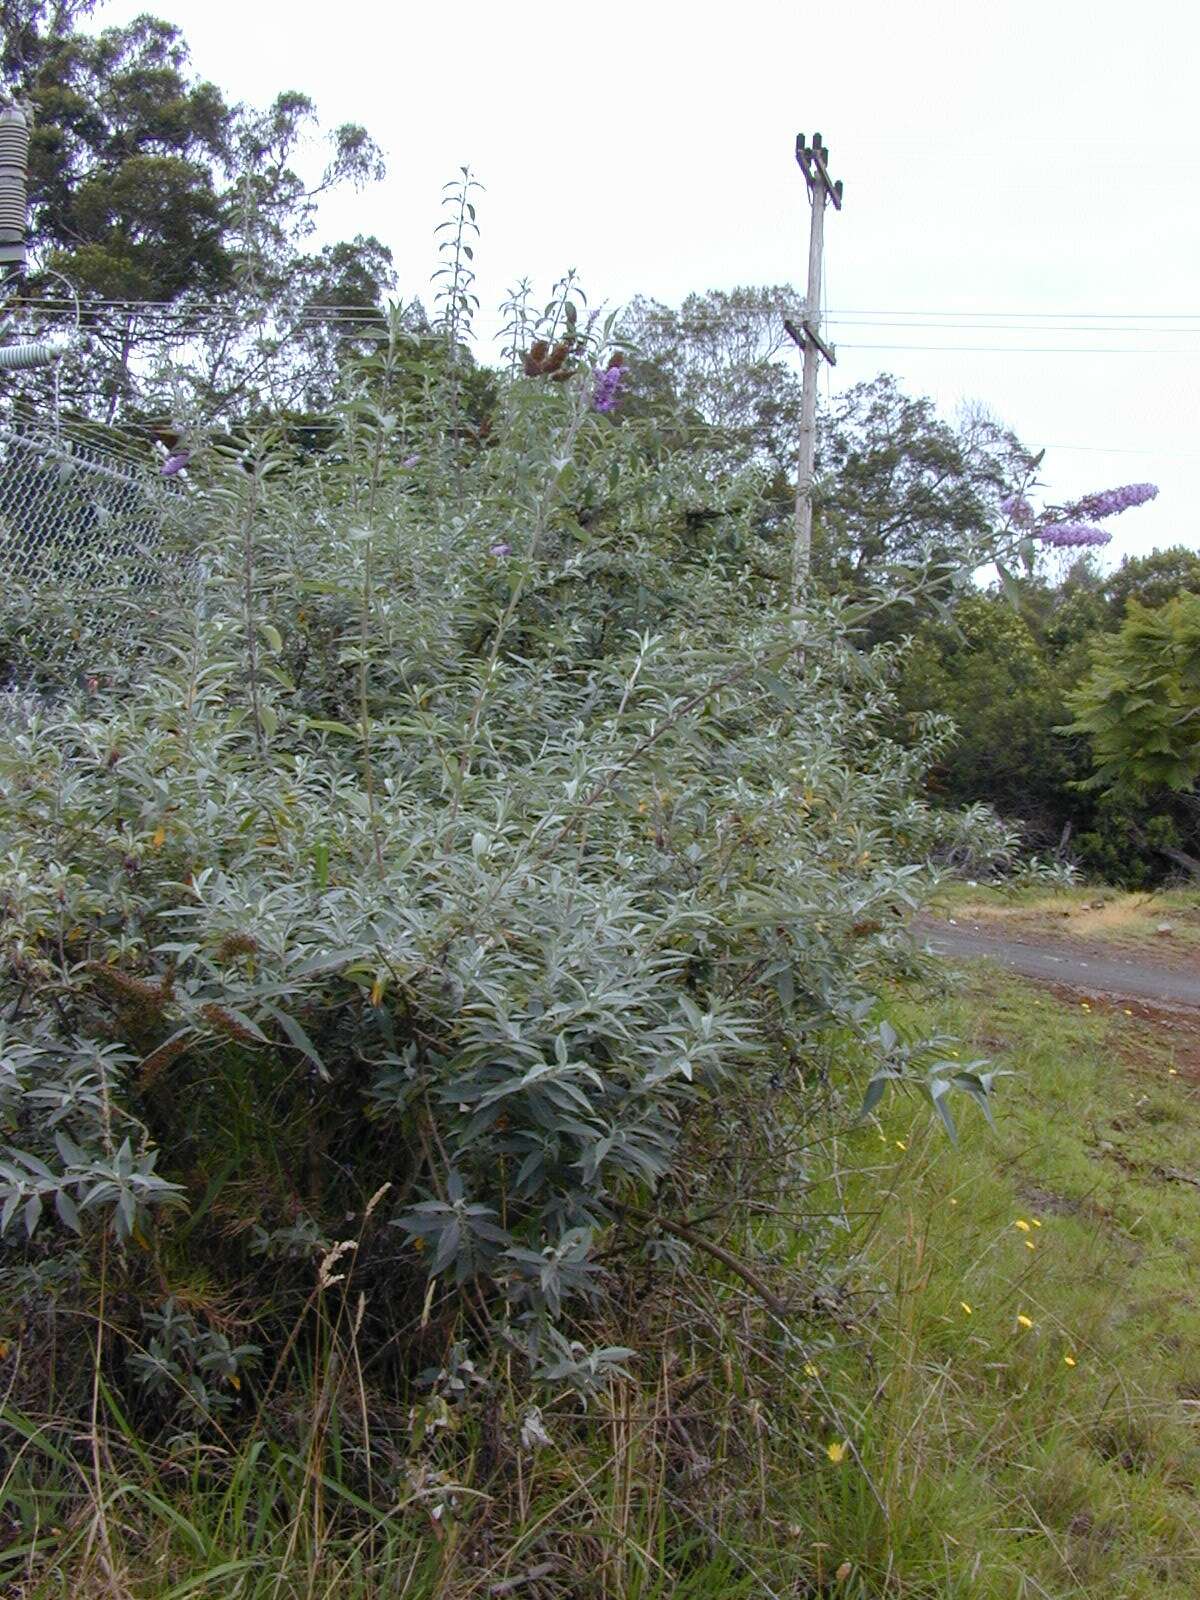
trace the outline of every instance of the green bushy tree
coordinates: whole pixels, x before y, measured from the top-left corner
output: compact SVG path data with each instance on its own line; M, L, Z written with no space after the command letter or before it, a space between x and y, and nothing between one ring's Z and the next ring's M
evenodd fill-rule
M1185 593L1153 610L1130 598L1120 631L1099 641L1091 673L1068 699L1075 716L1067 731L1088 736L1095 770L1089 782L1093 788L1112 790L1118 799L1148 797L1165 792L1179 797L1192 824L1186 850L1165 839L1157 845L1173 862L1200 877L1200 860L1196 856L1195 825L1200 816L1196 782L1200 775L1200 594Z
M1112 621L1119 624L1123 620L1128 600L1135 599L1143 606L1154 609L1184 593L1200 593L1200 553L1184 545L1176 545L1139 557L1127 557L1118 569L1108 577L1103 586Z
M830 1029L866 1035L880 974L907 966L902 926L942 824L915 791L941 730L935 719L909 749L891 739L890 653L856 647L862 611L813 611L799 631L776 581L757 576L741 544L688 524L689 507L716 503L754 542L757 511L743 481L714 482L688 457L663 457L652 430L592 410L591 351L566 384L514 378L499 390L488 450L463 452L454 372L432 377L424 425L385 402L424 347L395 321L387 349L361 366L339 410L337 445L315 462L264 438L225 463L218 448L176 504L196 586L136 597L112 676L4 728L0 752L5 1035L4 1269L35 1323L51 1293L83 1305L107 1234L110 1314L129 1321L146 1297L186 1308L134 1377L158 1405L171 1361L191 1394L238 1369L231 1347L205 1339L231 1299L254 1310L243 1344L276 1353L331 1283L361 1289L363 1344L411 1378L410 1326L432 1302L444 1335L469 1318L556 1381L594 1383L621 1354L587 1349L589 1308L611 1287L610 1244L655 1250L769 1131L779 1155L767 1187L783 1194L803 1167L783 1131L811 1113L814 1052ZM949 1082L983 1095L977 1073L942 1060L926 1088L940 1105ZM56 648L72 659L67 612Z
M261 396L253 390L267 343L289 352L297 400L328 402L337 376L322 313L333 304L360 309L377 330L381 298L393 281L390 252L373 236L310 251L316 203L333 186L373 182L384 172L380 152L362 127L347 123L330 134L325 169L311 181L297 171L298 148L318 124L310 97L286 90L265 110L230 105L216 85L195 78L180 28L148 15L95 34L83 30L92 3L1 0L0 82L5 93L26 100L34 114L29 180L32 289L62 296L61 274L81 299L87 336L87 363L66 364L67 393L87 413L128 414L162 395L149 376L165 367L180 382L179 351L187 349L186 377L192 405L212 415L231 404L252 410ZM256 330L254 338L236 337L237 328Z
M1065 689L1032 627L1002 594L977 592L959 599L948 621L924 625L905 654L899 688L900 702L910 714L938 710L954 720L957 732L953 744L939 764L935 780L952 803L960 805L985 798L1004 815L1030 823L1041 846L1056 842L1075 807L1063 813L1073 780L1083 774L1086 765L1079 740L1067 741L1054 731L1065 713Z

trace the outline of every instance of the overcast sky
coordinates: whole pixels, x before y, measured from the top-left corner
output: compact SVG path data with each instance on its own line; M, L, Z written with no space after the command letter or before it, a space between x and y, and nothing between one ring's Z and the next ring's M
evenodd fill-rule
M617 304L639 292L675 303L692 289L805 280L808 205L793 151L796 131L821 131L846 190L844 211L827 215L826 302L839 365L827 378L836 388L889 370L951 414L962 400L982 400L1036 450L1046 445L1046 499L1148 478L1161 486L1159 501L1113 522L1112 558L1179 541L1200 549L1200 88L1200 8L1191 0L992 0L844 0L830 7L756 0L702 7L673 0L613 0L589 7L555 3L312 3L308 0L108 0L92 25L120 23L148 9L181 26L198 70L234 98L263 103L284 87L309 92L327 122L362 121L385 149L390 173L385 183L326 205L322 234L375 233L393 249L403 294L428 296L441 185L469 162L487 188L479 197L478 288L486 313L522 274L544 289L574 265L592 299Z

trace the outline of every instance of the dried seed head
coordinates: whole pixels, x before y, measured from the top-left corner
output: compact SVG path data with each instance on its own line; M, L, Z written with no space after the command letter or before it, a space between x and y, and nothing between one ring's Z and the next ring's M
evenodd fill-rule
M544 364L543 369L546 373L557 372L562 366L571 347L571 340L562 340L556 344Z
M544 363L549 350L549 346L547 340L536 340L524 358L524 371L527 376L538 376L545 370Z
M209 1002L200 1007L200 1014L214 1030L241 1043L257 1044L261 1041L226 1009L215 1003Z
M86 963L86 969L98 980L112 991L130 1000L135 1000L157 1012L161 1011L167 997L163 984L134 976L117 968L98 961Z
M144 1058L140 1067L138 1080L139 1086L143 1090L151 1087L162 1071L187 1050L190 1040L185 1034L168 1040Z

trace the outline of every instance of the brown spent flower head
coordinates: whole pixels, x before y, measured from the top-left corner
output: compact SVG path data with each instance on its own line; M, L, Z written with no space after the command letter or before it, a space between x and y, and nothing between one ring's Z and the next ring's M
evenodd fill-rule
M525 376L539 376L544 369L544 363L549 349L548 340L536 340L526 355L523 362Z
M216 956L223 961L230 961L242 955L253 955L258 953L259 945L251 935L237 930L224 936L216 948Z
M238 1042L252 1045L260 1043L260 1039L227 1010L213 1001L200 1006L200 1013L213 1029Z
M573 338L568 337L556 343L551 350L547 340L536 340L524 358L523 367L526 377L548 376L553 381L562 381L572 375L574 369L565 365L574 344Z
M140 1065L138 1077L139 1088L143 1090L150 1088L164 1070L168 1066L189 1048L190 1040L186 1035L179 1035L166 1041L145 1057Z
M89 961L84 968L109 989L126 998L160 1011L171 994L169 978L155 982L129 974L120 969L98 961Z
M543 370L547 373L557 372L562 366L571 347L571 340L562 340L555 345L544 365Z

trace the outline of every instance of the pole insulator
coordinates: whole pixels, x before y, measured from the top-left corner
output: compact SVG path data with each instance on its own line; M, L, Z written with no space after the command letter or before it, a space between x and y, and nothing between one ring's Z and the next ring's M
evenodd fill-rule
M52 365L61 358L69 347L70 341L62 338L52 338L44 340L0 346L0 371L21 371Z
M22 105L9 104L0 106L0 265L20 270L26 263L26 239L28 220L28 202L27 193L31 116Z

